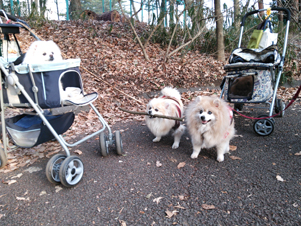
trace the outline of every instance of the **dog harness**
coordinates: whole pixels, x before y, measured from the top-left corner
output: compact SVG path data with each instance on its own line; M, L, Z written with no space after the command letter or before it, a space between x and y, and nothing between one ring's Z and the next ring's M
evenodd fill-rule
M182 113L181 109L180 104L177 99L176 99L172 97L166 96L162 96L161 98L173 100L173 101L177 103L175 105L178 113L178 117L180 118L182 117ZM176 120L175 119L175 124L173 128L175 131L178 127L179 129L180 123L180 121Z

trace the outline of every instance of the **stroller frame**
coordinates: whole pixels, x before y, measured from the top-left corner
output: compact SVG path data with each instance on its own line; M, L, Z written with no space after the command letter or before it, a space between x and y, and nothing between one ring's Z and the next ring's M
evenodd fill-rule
M254 131L259 135L264 136L270 135L274 129L275 120L273 118L273 110L275 107L275 111L281 118L284 114L285 105L281 99L277 99L277 91L280 81L283 70L283 68L287 46L287 42L288 38L290 21L290 12L287 8L272 7L271 11L285 12L287 16L286 27L284 36L284 40L281 58L279 63L275 64L271 63L248 63L250 62L242 63L233 63L234 68L232 71L236 71L232 74L230 70L227 71L227 69L231 68L231 65L225 65L225 69L227 73L221 86L222 89L220 97L221 98L227 99L225 92L225 80L231 78L240 78L251 75L257 75L257 72L244 73L237 73L237 71L244 71L244 69L250 69L269 70L272 84L274 83L272 99L268 98L267 100L259 101L247 101L235 102L234 107L238 106L236 110L242 110L242 105L238 104L251 103L264 103L269 105L269 115L260 115L259 118L263 118L255 120L253 127ZM249 12L242 17L239 39L238 44L238 48L241 48L242 38L244 30L245 22L246 18L252 15L269 10L267 9L260 9ZM275 72L276 68L278 72L275 78ZM235 70L236 65L239 67Z
M82 178L84 170L84 165L78 156L71 156L68 147L73 147L78 145L99 134L100 152L101 156L108 156L109 145L115 145L118 155L124 155L120 131L117 131L113 134L109 126L92 102L97 99L98 93L84 94L81 77L78 68L80 60L78 59L64 60L58 63L46 63L53 67L66 67L64 72L59 75L59 83L65 74L72 75L78 84L84 99L77 102L67 100L63 102L59 98L60 106L54 105L45 106L45 103L41 103L38 94L42 92L36 85L34 77L34 73L39 69L47 66L37 64L16 66L13 62L6 61L1 55L0 60L0 70L1 92L0 92L2 140L3 147L0 147L0 168L4 167L7 162L7 153L16 149L19 145L10 145L7 132L9 132L8 123L9 119L5 119L5 110L12 107L21 108L29 108L35 111L28 114L37 116L41 119L43 126L47 127L44 131L53 136L60 144L64 150L66 154L55 154L48 162L46 168L46 174L47 178L51 183L58 184L62 184L67 187L72 187L78 184ZM96 114L102 126L100 129L73 143L66 142L62 135L57 132L57 130L63 132L70 128L74 120L74 116L77 112L85 109L86 107L90 107ZM9 40L9 35L13 35L14 39L17 44L20 56L22 54L21 49L16 38L15 34L19 33L19 29L23 28L30 32L30 34L40 41L28 28L29 27L25 22L5 13L2 9L0 12L0 28L4 36L4 39ZM71 116L64 130L55 128L55 125L47 118L50 111L51 117L70 114ZM10 103L7 99L9 94L5 93L8 88L13 89L19 95L23 95L23 99L25 98L22 103ZM27 71L29 80L32 84L32 93L29 93L28 89L25 84L22 84L19 78L22 70ZM2 22L1 16L6 18L6 23ZM20 23L7 23L10 21L18 22ZM16 142L10 134L14 144ZM52 140L47 137L45 141ZM103 131L108 130L108 135ZM75 67L77 70L69 69ZM44 141L42 137L41 144ZM23 74L20 76L28 76ZM40 143L33 145L34 147Z

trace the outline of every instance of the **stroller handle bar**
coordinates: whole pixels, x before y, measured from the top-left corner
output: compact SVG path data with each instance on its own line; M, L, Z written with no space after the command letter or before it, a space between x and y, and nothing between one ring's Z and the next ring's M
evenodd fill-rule
M6 17L11 20L15 22L20 22L28 26L28 24L24 21L19 19L14 16L7 14L2 10L0 10L0 16Z
M257 10L246 13L242 19L241 26L244 26L245 21L247 17L253 14L255 14L259 12L265 11L268 9L260 9L258 10ZM290 20L290 14L291 14L289 10L285 8L276 7L272 7L271 10L274 11L282 11L286 12L287 16L287 20Z

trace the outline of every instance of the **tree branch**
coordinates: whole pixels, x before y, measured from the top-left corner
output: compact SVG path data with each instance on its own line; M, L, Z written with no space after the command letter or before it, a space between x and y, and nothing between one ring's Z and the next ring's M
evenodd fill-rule
M175 117L162 115L158 115L154 114L156 115L151 115L153 117L162 118L174 120L180 121L184 121L184 119L182 118ZM118 109L125 112L133 114L143 115L147 115L151 116L147 113L145 112L140 112L127 110L119 107Z

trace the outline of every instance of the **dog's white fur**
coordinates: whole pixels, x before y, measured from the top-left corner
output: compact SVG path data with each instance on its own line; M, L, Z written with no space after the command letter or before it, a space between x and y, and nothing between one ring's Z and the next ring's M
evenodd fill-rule
M163 136L167 135L173 128L176 124L175 120L168 119L155 117L150 117L155 114L160 115L176 117L181 117L183 110L183 104L181 100L181 95L177 89L170 87L166 87L161 90L162 95L158 98L153 98L147 105L146 111L150 116L145 117L147 127L149 128L152 133L156 136L153 140L153 142L159 142ZM171 148L175 149L179 147L180 140L185 130L185 126L180 123L180 126L174 130L173 134L174 138L174 142ZM179 116L179 109L181 114Z
M57 44L56 44L52 41L36 41L31 44L25 55L24 59L22 63L25 64L30 64L43 63L53 61L58 61L62 60L61 52Z
M209 148L216 147L217 151L217 161L221 162L224 161L224 154L229 152L229 141L233 138L235 134L233 114L226 102L216 96L199 96L188 105L186 112L186 119L188 130L192 139L193 151L191 158L197 158L202 148Z

